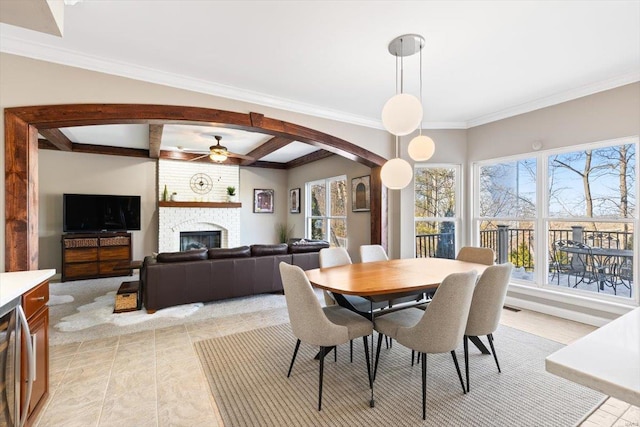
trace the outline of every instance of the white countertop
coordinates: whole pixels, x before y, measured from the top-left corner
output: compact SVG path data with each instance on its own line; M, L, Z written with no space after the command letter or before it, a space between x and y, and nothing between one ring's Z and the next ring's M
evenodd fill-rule
M637 308L550 355L546 359L546 370L549 372L640 407L640 308Z
M0 308L19 296L30 290L42 282L55 275L55 269L46 269L44 270L39 270L15 272L0 273Z

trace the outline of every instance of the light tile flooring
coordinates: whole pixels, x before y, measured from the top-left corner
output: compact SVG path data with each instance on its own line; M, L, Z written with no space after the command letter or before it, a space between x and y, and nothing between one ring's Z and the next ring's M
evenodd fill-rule
M37 427L63 427L115 426L122 427L201 426L214 427L223 425L192 344L196 341L287 322L286 309L276 309L221 318L125 335L51 347L50 358L51 379L49 399L37 422ZM518 312L504 310L500 323L566 344L592 331L593 327L525 310ZM610 398L582 423L582 427L607 426L640 426L640 410L621 401Z

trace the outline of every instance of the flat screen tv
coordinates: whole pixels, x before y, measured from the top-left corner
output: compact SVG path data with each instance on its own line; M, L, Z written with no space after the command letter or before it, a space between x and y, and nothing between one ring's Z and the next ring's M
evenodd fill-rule
M140 220L141 200L140 196L97 195L81 194L63 194L63 232L86 232L117 231L140 230Z

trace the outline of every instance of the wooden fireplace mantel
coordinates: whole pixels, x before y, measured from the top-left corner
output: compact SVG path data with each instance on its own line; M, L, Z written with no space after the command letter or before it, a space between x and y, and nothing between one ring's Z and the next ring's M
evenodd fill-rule
M237 202L207 202L185 201L159 201L159 207L184 208L241 208L243 203Z

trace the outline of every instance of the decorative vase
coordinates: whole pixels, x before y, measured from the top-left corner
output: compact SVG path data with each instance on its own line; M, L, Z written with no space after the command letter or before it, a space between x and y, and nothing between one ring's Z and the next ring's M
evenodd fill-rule
M169 195L167 187L167 186L165 183L163 194L163 201L169 201Z
M171 198L170 198L172 202L178 201L178 197L177 192L176 194L175 192L171 194Z

